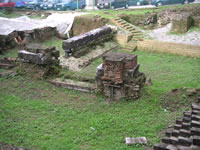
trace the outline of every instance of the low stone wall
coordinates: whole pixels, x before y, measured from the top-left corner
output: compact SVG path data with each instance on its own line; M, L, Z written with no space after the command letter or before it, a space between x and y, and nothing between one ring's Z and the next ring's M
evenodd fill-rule
M103 26L103 27L98 28L91 31L69 39L63 41L63 42L62 46L65 52L67 57L71 52L74 57L79 57L86 54L89 50L89 48L88 47L92 46L90 45L95 45L100 43L106 40L107 40L111 39L112 35L112 31L111 27L107 26Z
M7 35L0 35L0 54L4 52L9 49L13 48L17 46L23 46L27 44L33 40L36 40L43 41L47 39L51 38L51 37L56 35L56 28L50 27L45 27L43 28L38 29L23 31L16 31L11 33Z
M139 50L154 51L158 52L169 53L179 55L185 56L194 57L200 58L200 46L190 45L183 44L177 43L164 42L153 40L146 40L142 41L138 41L137 44L137 49Z

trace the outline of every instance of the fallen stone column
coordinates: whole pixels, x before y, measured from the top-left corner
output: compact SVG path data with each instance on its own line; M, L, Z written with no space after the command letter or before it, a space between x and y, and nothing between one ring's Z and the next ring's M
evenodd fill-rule
M71 52L74 57L75 52L76 53L79 53L79 51L84 51L84 47L85 48L91 44L93 44L109 38L111 38L110 37L112 30L111 28L107 26L103 26L103 27L95 29L89 32L83 34L63 41L63 45L62 46L65 52L67 57L70 52Z

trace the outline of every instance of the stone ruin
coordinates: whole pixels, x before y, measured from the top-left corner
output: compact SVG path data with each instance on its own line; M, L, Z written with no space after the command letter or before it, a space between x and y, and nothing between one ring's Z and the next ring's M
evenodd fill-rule
M184 114L183 118L178 118L176 121L176 125L175 123L174 128L172 128L167 131L166 132L166 137L162 139L162 143L159 143L154 146L154 150L199 150L200 148L200 104L196 103L193 103L192 106L192 111L184 112Z
M5 52L7 50L13 48L17 46L24 46L31 42L33 40L38 40L43 41L50 38L51 37L56 35L56 28L50 27L45 27L43 28L31 30L21 31L15 31L8 34L2 35L0 35L0 54Z
M119 100L123 98L134 98L134 99L139 97L139 93L140 89L144 86L146 78L144 74L139 72L139 65L137 61L137 57L136 55L132 55L119 53L110 52L103 55L103 64L97 67L96 81L97 83L97 91L98 91L104 94L110 101L115 100Z
M50 64L56 61L58 61L58 59L60 55L59 51L58 50L57 51L55 47L41 48L39 44L33 44L28 46L24 49L26 50L21 50L18 52L18 56L22 61L31 63L39 65L45 65Z
M68 57L70 53L71 55L77 58L84 55L89 52L91 46L100 44L102 42L107 41L111 39L112 39L112 31L111 27L107 26L103 26L103 27L98 28L88 32L71 38L63 41L63 45L62 46L65 52L65 56Z
M180 33L186 33L190 28L193 24L193 20L190 13L180 13L182 14L176 13L178 14L174 14L172 18L172 23L171 32Z

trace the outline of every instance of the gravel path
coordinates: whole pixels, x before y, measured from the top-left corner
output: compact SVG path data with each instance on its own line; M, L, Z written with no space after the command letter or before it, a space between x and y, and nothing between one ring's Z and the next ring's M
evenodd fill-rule
M171 28L171 23L161 28L156 29L149 32L148 34L150 37L151 38L156 39L154 40L169 42L179 43L193 45L199 45L200 47L200 30L198 31L190 31L184 34L177 35L175 34L171 34L169 33Z

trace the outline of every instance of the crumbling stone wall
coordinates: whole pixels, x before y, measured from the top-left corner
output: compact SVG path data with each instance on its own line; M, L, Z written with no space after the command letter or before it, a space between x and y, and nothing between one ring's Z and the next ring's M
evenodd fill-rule
M156 10L150 13L150 12L147 13L143 15L142 14L132 15L133 14L127 15L125 14L119 15L119 17L134 25L139 26L144 29L152 29L162 27L170 23L174 16L174 14L190 13L192 18L193 17L200 16L200 7L198 4L197 6L194 5L190 6L189 6L181 8L169 8L162 10L164 11L157 12ZM198 20L194 19L195 20L198 22Z
M31 30L23 31L16 31L11 33L7 35L0 35L0 54L4 52L9 49L13 48L17 46L23 46L27 44L33 40L37 40L42 41L46 40L56 35L56 28L50 27L43 27L45 28Z
M108 21L107 19L101 18L102 17L95 15L97 16L79 16L75 17L73 25L71 30L71 34L72 36L76 36L90 31L97 28L104 26Z
M115 53L111 52L106 54L103 57L103 64L98 67L97 70L97 74L96 78L97 84L97 90L103 94L110 100L119 100L123 98L138 98L139 96L139 92L140 90L144 85L146 78L144 74L139 72L139 65L137 62L137 56L135 55L131 55L119 53Z

